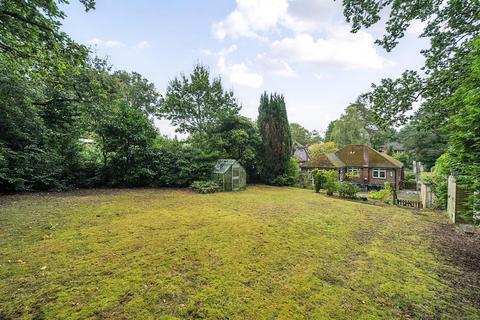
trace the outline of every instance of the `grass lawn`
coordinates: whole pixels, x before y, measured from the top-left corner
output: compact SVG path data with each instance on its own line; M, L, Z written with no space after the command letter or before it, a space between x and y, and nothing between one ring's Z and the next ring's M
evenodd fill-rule
M459 253L448 246L455 241L480 246L478 239L459 234L443 215L436 213L415 214L411 211L392 207L380 207L331 198L301 189L252 186L245 192L199 195L186 190L151 189L133 190L92 190L58 194L40 194L0 197L0 319L338 319L480 319L478 276L473 266L470 271L467 261L473 255L462 251L460 258L450 256ZM463 257L465 264L457 264Z

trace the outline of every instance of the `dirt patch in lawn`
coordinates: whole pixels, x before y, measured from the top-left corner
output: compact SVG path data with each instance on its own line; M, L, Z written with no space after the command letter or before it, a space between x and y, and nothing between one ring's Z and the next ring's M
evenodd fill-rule
M436 248L445 258L446 262L458 270L458 273L446 272L442 272L441 276L456 289L457 300L465 303L480 309L480 232L477 230L471 233L466 233L461 227L450 224L437 224L432 234Z

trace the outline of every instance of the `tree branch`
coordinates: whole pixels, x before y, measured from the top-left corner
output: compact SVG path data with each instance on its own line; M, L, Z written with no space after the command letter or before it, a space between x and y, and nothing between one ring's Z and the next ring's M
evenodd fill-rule
M0 10L0 15L4 15L18 20L26 23L32 25L36 26L45 31L51 32L54 33L54 30L51 28L43 24L39 23L35 21L32 21L14 12L9 11L5 10Z

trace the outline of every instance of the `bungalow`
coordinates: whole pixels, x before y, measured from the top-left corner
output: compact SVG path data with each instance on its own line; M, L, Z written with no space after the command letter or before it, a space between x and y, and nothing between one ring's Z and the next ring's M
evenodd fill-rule
M308 171L316 169L338 170L338 181L350 181L366 189L377 188L383 187L384 183L388 180L398 191L404 176L404 172L403 163L384 153L379 152L368 146L364 145L351 144L344 147L334 153L325 154L319 159L304 161L300 161L300 165L303 171Z

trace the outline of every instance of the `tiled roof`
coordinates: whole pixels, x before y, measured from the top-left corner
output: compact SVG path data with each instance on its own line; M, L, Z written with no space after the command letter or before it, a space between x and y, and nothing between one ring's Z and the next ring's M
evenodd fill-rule
M343 147L334 154L344 162L346 166L351 167L361 167L366 166L370 167L391 168L402 168L404 164L388 155L387 154L381 153L366 145L360 145L353 144Z
M314 168L338 168L345 167L345 165L335 154L331 153L327 154L324 154L321 156L314 160L309 161L304 165L305 167Z
M299 162L305 162L310 160L310 158L307 150L305 149L307 148L295 148L294 153L294 155Z

